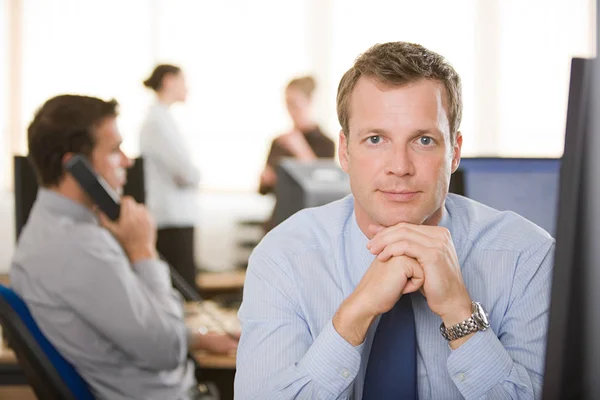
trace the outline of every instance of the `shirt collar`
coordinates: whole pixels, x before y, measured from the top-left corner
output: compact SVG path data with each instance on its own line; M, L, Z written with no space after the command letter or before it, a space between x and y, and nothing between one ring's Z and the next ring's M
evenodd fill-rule
M460 257L463 239L466 235L463 222L459 219L453 218L454 211L456 211L456 205L450 195L446 197L444 205L443 210L442 218L439 224L439 226L446 228L450 233L456 252Z
M444 201L444 205L442 208L442 217L438 226L443 227L449 230L451 230L451 216L445 202Z
M89 208L66 197L55 191L44 188L39 188L35 204L35 207L41 207L48 210L52 213L71 218L77 222L97 223L98 221L96 216Z
M354 210L353 211L348 226L348 239L347 244L349 247L346 252L348 255L349 271L353 285L356 286L366 272L368 268L375 258L375 257L366 246L369 240L359 227L356 218Z

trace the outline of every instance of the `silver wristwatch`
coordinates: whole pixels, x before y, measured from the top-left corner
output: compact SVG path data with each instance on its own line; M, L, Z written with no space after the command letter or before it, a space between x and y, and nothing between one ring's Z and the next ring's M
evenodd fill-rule
M461 338L473 332L484 331L490 326L487 315L481 303L476 302L472 302L472 313L471 317L457 324L447 328L442 321L440 327L440 331L442 335L446 340L451 341Z

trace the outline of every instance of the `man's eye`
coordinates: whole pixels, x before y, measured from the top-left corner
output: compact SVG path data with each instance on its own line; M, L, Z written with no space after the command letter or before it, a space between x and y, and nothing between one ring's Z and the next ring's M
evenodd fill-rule
M432 138L427 136L422 136L424 137L419 138L419 143L422 145L428 146L432 144L433 143L433 139Z
M376 135L368 138L369 143L373 144L377 144L381 141L381 137L377 135Z

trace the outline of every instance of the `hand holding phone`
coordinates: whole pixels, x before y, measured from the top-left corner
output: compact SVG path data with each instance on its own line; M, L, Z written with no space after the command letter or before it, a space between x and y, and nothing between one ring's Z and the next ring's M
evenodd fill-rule
M150 214L143 205L137 203L133 198L126 196L121 199L118 195L94 169L87 158L81 154L77 154L65 163L65 168L75 179L96 205L99 211L100 223L115 236L125 251L131 263L150 258L157 258L156 246L156 226Z
M147 209L129 196L120 197L94 169L89 161L84 155L76 154L65 163L65 168L74 178L95 204L100 212L99 215L100 223L116 237L127 254L131 263L150 258L162 258L155 249L156 239L156 226ZM173 267L169 265L174 286L179 290L187 301L194 301L201 302L202 298L194 287L190 286L185 280ZM227 331L219 317L213 315L214 318L228 335L237 342L240 336Z
M125 251L129 259L132 264L145 259L153 259L157 258L157 253L155 249L156 239L156 227L153 219L150 214L144 206L137 203L132 197L126 196L121 199L120 206L120 215L118 221L111 221L104 213L100 212L99 217L101 225L111 232L121 245Z

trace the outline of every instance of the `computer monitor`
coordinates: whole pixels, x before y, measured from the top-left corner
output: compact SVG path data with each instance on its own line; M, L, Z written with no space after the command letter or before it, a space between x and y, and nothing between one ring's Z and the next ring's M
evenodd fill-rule
M600 122L597 111L600 106L600 76L596 61L581 59L572 59L564 154L560 177L560 192L558 206L555 259L553 277L543 392L543 400L584 399L600 399L600 190Z
M552 158L462 158L458 170L453 174L449 191L460 194L489 206L502 211L508 210L516 212L554 235L558 194L560 163L560 159Z
M19 237L20 233L28 218L29 214L37 195L38 186L34 171L27 158L23 156L14 156L13 160L14 192L14 203L16 231L15 239Z
M14 190L16 239L18 240L22 229L26 222L36 197L37 196L38 186L34 171L27 157L23 156L14 156ZM145 187L144 180L143 159L140 157L135 159L132 167L127 170L127 182L124 188L124 194L131 196L139 203L145 203Z
M334 160L328 159L319 159L309 162L300 161L293 159L282 159L277 170L277 182L275 187L276 203L273 213L272 226L277 225L298 211L305 208L320 206L342 198L350 194L349 178Z

